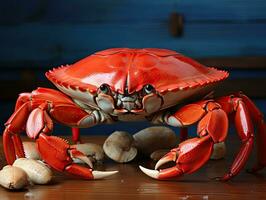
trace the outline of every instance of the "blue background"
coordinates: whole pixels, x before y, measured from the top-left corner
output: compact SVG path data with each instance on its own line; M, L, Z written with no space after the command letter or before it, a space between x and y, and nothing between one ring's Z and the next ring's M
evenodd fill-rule
M72 63L98 50L115 47L154 47L172 49L194 58L253 56L266 56L266 0L221 0L217 1L209 0L192 0L188 1L182 0L144 0L140 1L132 0L89 0L63 0L54 1L50 0L30 0L24 1L10 0L1 2L0 13L0 64L2 72L0 76L0 80L15 80L20 79L20 74L13 71L29 66L38 72L38 80L47 81L43 72L53 67L63 64ZM83 133L98 134L109 134L114 130L126 130L133 132L150 125L146 123L124 123L105 126L103 125L84 130ZM180 37L172 37L168 29L169 17L172 12L181 13L184 17L184 34ZM265 70L230 70L232 79L255 77L265 78L266 74ZM0 96L1 111L0 115L1 125L12 112L15 101L2 101ZM263 98L254 100L264 113L266 112L266 102ZM69 129L59 127L55 130L60 134L69 134ZM29 91L26 87L24 91Z

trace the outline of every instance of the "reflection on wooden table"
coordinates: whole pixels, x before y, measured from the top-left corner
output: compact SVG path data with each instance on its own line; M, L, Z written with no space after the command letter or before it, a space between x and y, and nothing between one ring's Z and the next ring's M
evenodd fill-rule
M227 141L228 153L225 159L217 161L210 161L202 168L194 174L183 176L182 178L165 181L160 181L154 180L148 177L139 170L138 165L140 164L146 167L152 168L156 164L147 159L145 160L140 158L127 164L119 164L107 159L103 164L98 164L94 167L99 170L119 170L119 173L107 179L94 181L88 181L76 179L60 173L56 173L53 182L49 185L36 185L28 187L28 189L22 191L12 192L0 187L0 200L16 199L39 200L58 200L65 199L67 200L100 199L179 199L183 200L198 199L266 199L266 169L257 175L253 175L242 172L230 182L216 182L212 178L223 175L232 161L234 153L240 148L238 139L230 136ZM95 136L82 138L84 142L88 141L100 144L103 144L105 137ZM1 168L6 164L3 156L2 145L1 148ZM247 166L252 166L253 156Z

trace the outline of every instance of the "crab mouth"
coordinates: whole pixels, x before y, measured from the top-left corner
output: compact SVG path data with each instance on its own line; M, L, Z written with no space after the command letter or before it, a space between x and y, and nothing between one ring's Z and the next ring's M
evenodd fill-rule
M129 110L131 111L124 109L115 109L113 113L115 115L122 115L120 114L125 115L134 115L143 114L141 113L145 110L141 109L135 110Z
M143 107L140 100L137 95L130 96L126 96L118 95L118 98L116 104L116 109L119 110L124 110L124 113L136 113L140 111Z

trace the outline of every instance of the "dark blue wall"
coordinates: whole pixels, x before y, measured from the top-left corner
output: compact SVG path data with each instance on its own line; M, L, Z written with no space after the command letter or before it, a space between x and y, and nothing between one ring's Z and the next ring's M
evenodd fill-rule
M0 74L0 79L15 79L20 77L16 74L11 77L12 68L24 68L28 66L41 70L46 70L61 64L72 63L96 51L113 47L155 47L173 49L191 57L258 56L266 56L266 0L222 0L218 1L208 0L143 0L139 1L133 0L78 0L74 1L62 0L55 1L49 0L30 0L24 1L11 0L1 1L0 12L0 65L4 73ZM184 34L180 37L172 37L168 29L169 17L172 12L181 13L184 17ZM133 131L148 124L117 125L110 128L103 126L86 131L95 134L109 132L115 129L122 129L127 128ZM255 71L247 71L232 73L232 77L266 76L265 72L259 74ZM1 120L6 120L8 114L12 112L13 102L2 103L4 106ZM257 103L265 112L265 101L261 100ZM43 74L39 74L40 79L46 81Z
M56 1L48 0L28 0L27 4L23 1L10 0L1 2L0 35L1 48L0 61L11 62L34 61L37 67L44 67L36 64L44 64L48 68L54 64L71 63L95 51L112 47L158 47L176 50L192 57L259 55L266 55L266 1L262 0L222 0L218 1L208 0L192 0L188 1L182 0L144 0L140 1L130 0L117 1L111 0L82 0L70 1L60 0ZM185 20L183 37L175 38L170 35L168 29L169 16L173 11L183 14Z

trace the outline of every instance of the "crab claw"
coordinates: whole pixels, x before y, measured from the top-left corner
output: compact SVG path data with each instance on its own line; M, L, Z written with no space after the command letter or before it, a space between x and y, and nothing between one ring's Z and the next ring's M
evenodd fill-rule
M153 170L145 168L146 167L139 166L140 170L144 173L150 177L155 179L159 179L160 173L158 170Z
M189 139L181 143L178 147L173 149L157 162L155 166L155 170L148 169L141 166L139 166L142 172L154 179L165 179L177 177L187 173L187 174L192 173L200 168L209 158L212 152L213 142L210 136L206 136L201 138L195 138ZM164 164L172 161L176 163L175 166L169 168L163 169L158 169Z
M171 161L176 162L177 157L178 157L177 153L177 149L175 149L177 148L173 149L159 160L156 164L155 166L155 170L156 170L160 167L166 163L171 162Z
M155 170L148 169L141 166L139 166L139 167L143 173L144 173L152 178L157 179L164 179L179 176L183 174L183 171L176 166L165 169L159 170L158 171L159 167L160 167L166 163L171 162L176 162L178 155L177 157L177 153L178 151L177 148L173 149L157 162L155 166Z
M79 151L75 148L70 150L69 151L69 152L72 158L75 158L80 160L87 164L90 168L93 168L93 165L91 160L85 155L81 152Z
M41 133L36 141L37 141L37 147L42 159L50 166L55 169L62 172L66 172L75 176L85 179L101 179L112 175L117 173L119 171L94 171L92 168L92 164L90 160L81 152L71 146L63 139L58 137L52 136L48 136L42 133ZM83 160L90 167L84 167L84 166L73 163L71 156Z
M84 167L80 165L76 164L72 163L74 164L71 164L65 168L65 171L75 176L85 179L102 179L108 177L117 173L119 172L117 171L93 171L92 169Z
M108 177L117 173L119 172L117 171L92 171L92 172L94 179L102 179Z
M155 170L151 170L143 167L141 166L139 166L142 172L151 177L155 179L162 179L163 170L158 170L160 166L164 165L165 163L172 162L170 161L176 162L177 157L177 148L176 148L174 149L173 149L158 161L155 166ZM170 170L176 171L177 170L176 174L172 174L172 176L176 176L179 175L177 174L182 172L180 170L178 173L178 171L175 166L173 169L170 168Z

